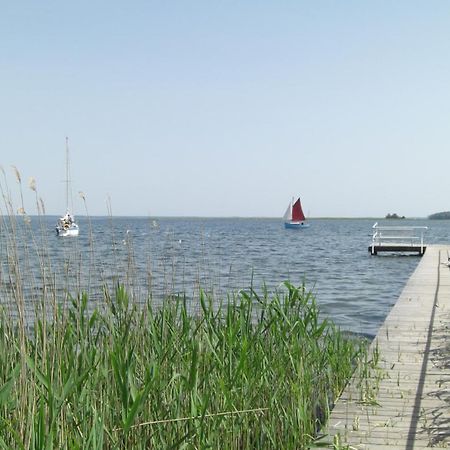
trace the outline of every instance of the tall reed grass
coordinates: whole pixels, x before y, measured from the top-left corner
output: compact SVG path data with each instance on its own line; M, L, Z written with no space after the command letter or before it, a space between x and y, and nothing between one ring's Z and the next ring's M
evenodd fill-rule
M28 229L23 210L18 217L5 187L1 189L5 203L0 230L6 261L2 261L0 313L0 449L149 449L153 448L294 449L311 446L331 407L359 362L367 359L365 341L345 336L328 319L321 320L314 296L303 286L298 287L286 282L278 292L241 291L220 300L200 291L199 308L194 315L185 295L167 295L162 304L155 308L150 291L139 303L123 283L117 282L113 290L104 284L102 301L94 303L82 285L65 282L63 288L56 286L51 257L36 240L33 229ZM25 258L34 250L39 253L39 270L33 272ZM30 303L35 313L26 320L25 312ZM36 193L39 217L44 213ZM27 298L27 292L33 292L33 298Z

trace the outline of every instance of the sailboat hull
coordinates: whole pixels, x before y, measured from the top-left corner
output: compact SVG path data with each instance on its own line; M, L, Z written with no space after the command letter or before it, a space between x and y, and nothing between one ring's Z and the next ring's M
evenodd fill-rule
M58 225L56 228L56 232L58 236L65 237L67 237L78 236L79 232L79 229L77 225L72 225L71 227L67 228L62 227Z
M310 226L310 224L309 223L301 222L285 222L284 224L286 229L298 229L309 228Z

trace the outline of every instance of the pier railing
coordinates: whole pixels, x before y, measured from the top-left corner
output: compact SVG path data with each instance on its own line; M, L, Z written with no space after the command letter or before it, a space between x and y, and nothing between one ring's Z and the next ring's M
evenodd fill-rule
M379 252L383 251L396 252L415 252L423 255L426 249L426 245L424 243L424 234L428 227L424 226L381 226L376 223L373 226L372 245L368 248L372 255L375 255Z

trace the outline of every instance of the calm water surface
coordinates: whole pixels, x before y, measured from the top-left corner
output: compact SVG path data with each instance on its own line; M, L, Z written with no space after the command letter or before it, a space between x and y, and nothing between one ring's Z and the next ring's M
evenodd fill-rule
M374 335L420 260L420 257L386 255L374 257L366 251L371 239L373 219L311 219L311 228L302 230L285 230L280 219L191 218L91 218L90 222L85 218L79 217L80 233L79 238L58 238L53 233L54 218L45 218L45 245L52 268L69 288L81 287L95 296L102 282L114 282L119 274L137 292L147 292L150 287L156 302L165 294L175 292L186 292L195 304L199 286L223 298L229 293L252 286L259 292L264 284L271 290L276 290L285 279L298 286L303 282L315 293L323 316L329 316L342 327L355 332ZM450 222L419 220L387 221L388 225L412 225L429 227L426 237L426 243L450 243Z

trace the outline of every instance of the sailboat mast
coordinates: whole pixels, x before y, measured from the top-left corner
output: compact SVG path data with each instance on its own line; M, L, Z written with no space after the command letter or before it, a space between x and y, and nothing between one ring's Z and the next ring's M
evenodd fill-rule
M66 183L66 207L68 211L69 209L69 154L68 141L68 137L66 137Z

